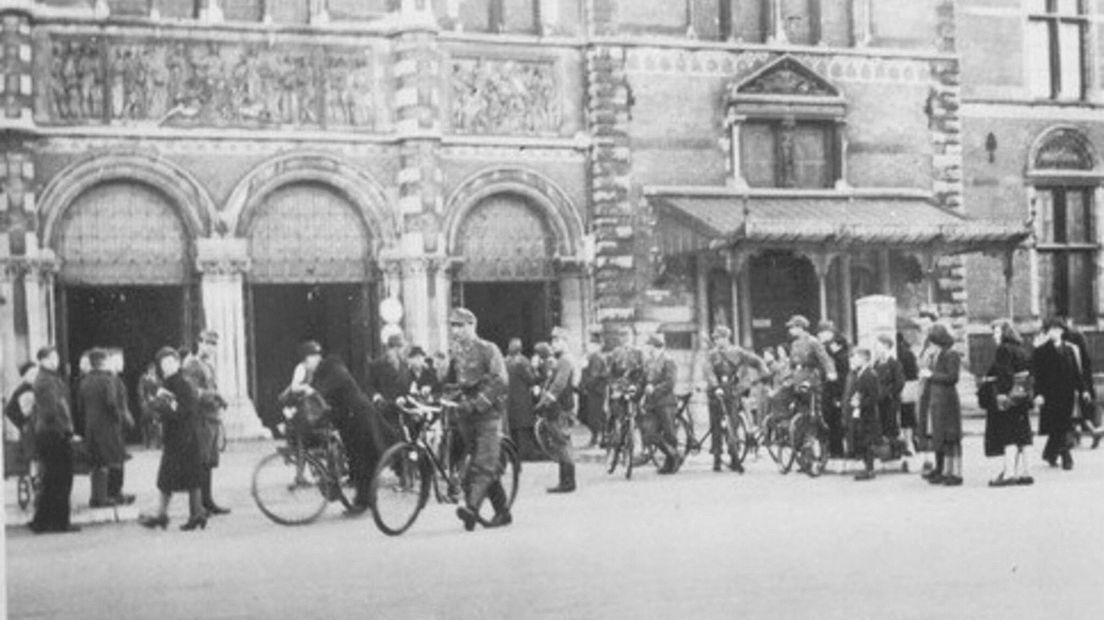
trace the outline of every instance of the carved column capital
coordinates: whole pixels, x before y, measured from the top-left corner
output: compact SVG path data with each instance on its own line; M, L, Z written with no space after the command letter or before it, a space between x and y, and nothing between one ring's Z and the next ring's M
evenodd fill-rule
M247 273L251 267L251 262L248 252L248 245L246 239L230 238L207 238L197 240L197 252L196 265L199 272L205 275L234 275Z

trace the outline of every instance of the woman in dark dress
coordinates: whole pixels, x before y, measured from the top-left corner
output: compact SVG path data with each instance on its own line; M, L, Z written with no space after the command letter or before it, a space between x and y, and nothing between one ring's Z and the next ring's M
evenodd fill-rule
M155 404L162 416L163 448L157 480L157 487L161 494L158 512L154 515L144 515L139 519L142 525L149 528L160 527L164 529L168 523L168 507L173 492L184 491L189 494L190 516L188 522L181 526L181 530L205 529L207 522L207 516L202 507L200 490L204 475L196 429L198 413L198 395L195 389L182 375L179 352L169 347L162 347L155 358L163 388L159 390Z
M943 455L944 466L941 476L935 475L929 478L929 482L949 486L959 486L963 484L961 447L962 429L961 407L956 387L959 379L961 359L953 347L955 340L945 326L935 323L929 332L928 340L935 349L933 366L920 370L920 377L928 381L928 405L932 422L931 436L934 449Z
M917 423L917 414L916 410L918 397L918 377L919 371L917 359L909 344L901 331L896 333L896 350L897 358L901 365L905 382L905 387L902 392L900 411L900 424L906 452L909 456L913 455L915 446L914 433Z
M985 436L985 453L987 457L1004 456L1004 469L989 485L995 487L1034 483L1028 464L1028 453L1032 444L1032 433L1028 416L1031 406L1031 396L1027 388L1029 363L1021 338L1009 320L1002 320L993 324L993 335L998 345L994 361L982 383L980 403L987 412Z

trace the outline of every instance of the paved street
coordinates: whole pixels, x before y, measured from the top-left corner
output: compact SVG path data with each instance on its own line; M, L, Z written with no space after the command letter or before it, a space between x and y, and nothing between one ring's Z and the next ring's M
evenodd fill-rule
M334 506L315 524L294 529L271 524L253 507L247 491L248 464L268 449L263 443L231 447L220 483L234 514L213 520L205 532L178 532L185 508L182 496L174 501L174 522L168 531L147 531L132 523L89 526L81 534L36 537L17 527L8 528L9 615L13 618L306 618L348 614L376 618L678 618L691 617L886 618L1097 618L1104 593L1104 501L1101 497L1104 451L1077 450L1074 472L1038 467L1036 486L998 489L984 486L997 464L983 462L979 436L967 440L966 487L932 488L914 475L887 473L870 484L831 474L815 481L802 475L781 476L765 454L742 476L712 473L706 456L696 456L677 477L660 477L649 468L631 481L609 476L594 463L580 466L581 490L570 497L547 496L542 489L555 481L553 464L526 464L512 528L464 534L450 507L430 504L406 536L390 539L376 530L370 516L347 518ZM152 473L136 471L129 484L140 492L152 486ZM153 502L147 490L139 503Z

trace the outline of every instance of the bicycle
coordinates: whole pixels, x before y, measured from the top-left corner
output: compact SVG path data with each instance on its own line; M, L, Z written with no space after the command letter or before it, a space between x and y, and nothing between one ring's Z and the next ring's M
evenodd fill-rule
M611 391L610 401L624 404L615 415L611 415L607 423L606 436L608 437L606 459L608 474L613 474L619 465L623 466L626 479L631 479L634 467L639 456L641 460L653 458L649 452L637 453L636 436L638 431L637 419L640 414L640 403L638 397L638 387L631 385L623 390L616 388Z
M750 449L751 440L748 421L746 417L746 407L742 404L742 399L732 388L728 388L724 398L720 399L722 410L721 426L731 455L737 465L742 465ZM693 395L690 391L677 396L679 403L675 418L675 430L679 453L686 457L692 453L699 454L713 434L711 426L700 438L695 435L693 419L689 412L689 404ZM734 402L737 406L733 412L729 405Z
M263 458L254 469L251 486L252 497L263 514L274 522L284 525L301 525L311 523L319 517L330 502L338 501L350 512L362 511L350 499L355 492L355 486L349 474L344 446L337 430L327 425L320 429L303 433L289 433L288 445L277 448L276 452Z
M461 483L468 463L453 462L457 432L449 423L450 415L458 409L458 403L443 398L435 405L410 397L398 403L403 419L402 430L405 440L392 446L385 451L372 476L370 487L370 504L376 525L386 535L397 536L409 529L428 502L431 490L438 504L458 504L463 498ZM512 506L518 492L521 464L516 445L508 437L500 437L500 479L506 493L507 509ZM479 519L485 526L490 519L480 514Z
M807 381L791 388L793 392L782 412L772 411L764 422L764 441L771 456L779 466L781 473L787 474L796 462L800 471L811 477L819 477L824 471L828 463L827 426L819 412L817 395Z

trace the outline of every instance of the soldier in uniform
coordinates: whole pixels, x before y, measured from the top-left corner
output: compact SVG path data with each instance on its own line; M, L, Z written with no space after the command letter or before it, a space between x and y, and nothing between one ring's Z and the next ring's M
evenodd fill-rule
M465 308L456 308L449 314L449 324L452 341L452 357L449 383L455 383L461 392L459 415L456 422L464 445L471 458L463 483L466 494L465 503L456 510L467 531L472 531L479 520L479 509L485 498L491 500L495 513L494 518L482 524L487 527L508 526L513 520L508 508L506 493L499 480L500 472L499 456L500 448L499 432L507 390L507 375L503 357L497 346L478 337L476 333L476 316Z
M677 378L677 366L667 353L663 339L659 334L651 334L646 341L648 357L645 363L644 374L645 380L643 409L644 413L644 425L650 428L647 432L642 428L645 444L652 444L664 454L665 461L658 473L665 474L676 473L681 464L674 427L674 420L677 408L677 401L674 391Z
M551 335L551 347L554 359L552 370L546 382L542 388L537 407L539 413L544 416L550 428L552 458L559 464L559 482L557 486L548 489L548 493L570 493L576 489L575 470L570 435L568 429L569 418L574 406L574 391L572 387L572 381L574 370L573 364L566 354L567 346L567 331L561 327L555 327Z
M638 396L642 393L644 374L644 360L642 352L633 345L633 332L631 328L625 327L619 331L619 338L615 337L616 344L614 348L609 354L609 375L611 396L609 404L610 414L610 422L621 419L624 414L626 403L623 396L616 396L627 394L630 387L636 387Z
M770 371L763 359L751 352L733 344L731 340L731 330L723 325L714 329L711 339L713 345L709 352L709 364L705 374L708 388L711 438L711 451L714 457L713 470L718 472L722 470L722 453L727 440L729 444L730 458L729 469L743 473L743 467L737 458L731 454L733 448L731 438L724 435L722 426L726 411L730 417L736 415L741 406L741 398L750 389L749 370L754 369L762 376L770 375ZM729 433L736 426L730 422Z
M823 381L834 382L839 378L833 361L822 344L808 332L810 325L808 319L801 315L795 315L786 323L791 339L789 363L792 374L788 387L787 401L792 402L798 397L796 391L797 387L804 384L808 386L811 395L820 397Z
M841 334L832 321L824 320L817 326L817 337L833 361L837 379L826 381L822 391L822 409L825 421L829 429L829 451L832 456L838 458L844 458L844 442L846 418L843 412L846 407L843 397L846 381L850 374L850 347L845 337Z
M208 514L216 515L229 513L231 509L215 504L212 495L212 470L219 465L218 439L221 431L220 414L227 405L218 391L214 363L219 337L217 332L208 330L201 333L197 353L186 358L182 370L183 377L190 382L198 394L198 415L196 432L200 445L200 457L204 467L201 494L202 503Z

